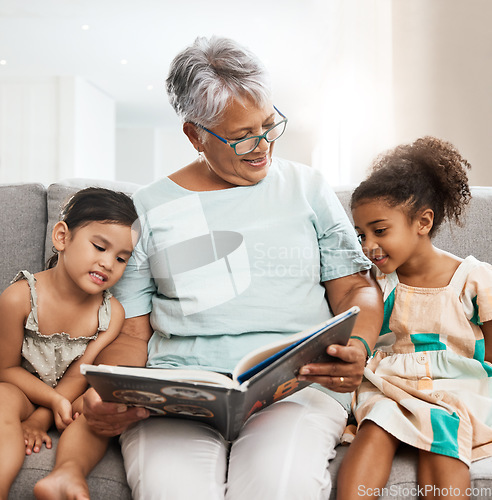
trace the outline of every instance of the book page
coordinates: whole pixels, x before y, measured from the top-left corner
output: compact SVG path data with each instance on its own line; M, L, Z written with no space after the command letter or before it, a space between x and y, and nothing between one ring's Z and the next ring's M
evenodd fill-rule
M266 365L284 355L285 351L290 350L290 346L294 347L322 331L337 324L358 311L358 307L354 307L320 324L267 345L260 347L244 356L237 364L233 372L233 380L241 379L241 376L261 363Z
M331 322L331 320L328 321L316 326L289 336L284 339L278 340L272 343L258 348L245 355L237 364L233 372L233 378L236 380L238 376L253 367L282 350L308 337Z
M81 373L84 374L88 371L100 373L107 373L123 375L129 375L138 377L151 378L157 380L167 380L214 385L230 388L237 387L237 382L225 375L220 373L204 370L168 369L118 366L102 365L93 365L81 364Z
M304 331L293 335L258 348L250 352L239 361L234 370L233 375L234 380L236 380L238 375L257 365L259 363L285 348L305 337L308 333Z

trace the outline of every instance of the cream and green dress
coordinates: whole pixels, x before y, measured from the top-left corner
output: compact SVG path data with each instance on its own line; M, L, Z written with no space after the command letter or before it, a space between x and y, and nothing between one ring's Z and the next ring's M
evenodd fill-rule
M21 366L38 377L50 386L55 387L71 363L83 355L89 342L97 338L99 332L107 330L111 317L111 305L110 300L112 295L107 289L103 293L103 300L98 312L98 329L93 335L73 338L68 334L63 332L46 335L39 331L36 283L34 275L25 270L19 272L12 282L25 279L29 285L30 293L31 309L26 321L21 354Z
M481 262L470 256L461 263L448 286L440 288L418 288L399 283L396 272L389 275L378 273L377 278L384 295L384 321L375 354L365 369L363 382L356 394L354 412L359 425L366 419L373 421L401 441L419 449L457 458L466 463L492 455L492 364L484 360L485 346L480 324L492 320L492 266Z

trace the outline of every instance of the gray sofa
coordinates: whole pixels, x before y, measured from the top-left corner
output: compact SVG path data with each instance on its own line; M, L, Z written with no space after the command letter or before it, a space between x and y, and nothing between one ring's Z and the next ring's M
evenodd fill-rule
M96 184L131 193L138 185L127 183L118 183L73 179L46 188L40 184L0 185L0 209L4 216L4 222L0 227L0 244L2 259L0 267L0 291L4 290L19 269L26 269L35 272L42 270L46 258L51 255L51 229L56 221L61 206L66 198L77 189ZM446 249L462 257L472 254L481 260L492 262L492 240L488 232L488 226L492 220L492 187L473 188L473 198L464 228L444 226L436 238L436 245ZM130 499L131 495L127 485L121 456L117 439L114 439L106 455L89 476L88 481L92 500ZM414 499L418 498L416 483L416 455L413 450L402 448L395 459L391 475L383 499ZM27 457L10 493L9 500L25 500L34 498L32 492L34 483L48 473L54 465L55 451L43 448L40 453ZM473 491L472 499L492 498L492 458L473 463L471 470ZM336 471L347 448L339 447L337 456L329 465L334 485L331 498L336 497ZM337 192L343 205L347 207L350 194L350 189L342 189ZM57 431L50 431L55 444L57 440Z

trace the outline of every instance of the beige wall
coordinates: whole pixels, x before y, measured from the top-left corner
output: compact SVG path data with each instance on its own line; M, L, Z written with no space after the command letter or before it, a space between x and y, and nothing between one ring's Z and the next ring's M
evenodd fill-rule
M393 30L393 59L395 138L397 143L410 141L425 134L435 135L452 142L473 165L469 176L471 185L492 185L492 27L492 0L392 0Z

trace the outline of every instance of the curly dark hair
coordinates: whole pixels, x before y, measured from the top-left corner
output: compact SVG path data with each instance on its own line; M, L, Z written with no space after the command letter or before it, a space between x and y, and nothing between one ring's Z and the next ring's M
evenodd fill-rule
M464 209L471 199L467 170L471 168L468 162L451 143L429 136L425 136L410 144L404 144L378 156L373 162L370 176L357 187L351 196L351 207L353 208L367 200L382 199L391 206L404 205L410 218L413 219L422 208L431 208L434 213L434 223L429 235L433 236L443 221L447 219L461 225L461 218Z

